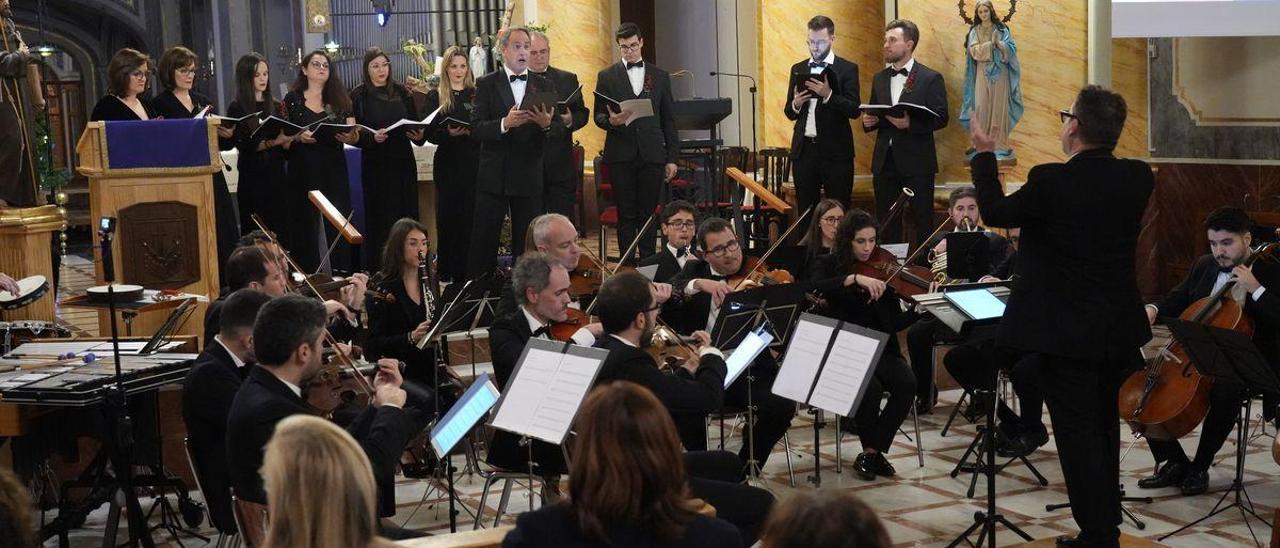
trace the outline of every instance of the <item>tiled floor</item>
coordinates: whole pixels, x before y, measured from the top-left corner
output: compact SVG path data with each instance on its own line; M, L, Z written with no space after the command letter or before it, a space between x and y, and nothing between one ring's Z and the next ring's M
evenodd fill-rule
M820 434L822 489L852 489L880 514L896 544L907 546L944 546L974 522L974 512L985 508L986 478L979 479L974 498L966 498L970 475L950 476L950 472L974 436L975 428L960 418L945 438L940 433L959 391L944 392L935 413L920 417L920 432L925 453L924 466L919 466L914 442L900 434L889 456L899 473L897 478L868 482L853 478L849 466L859 448L857 437L845 436L842 442L843 473L836 474L835 430L830 421ZM1234 435L1219 455L1220 462L1211 469L1211 493L1195 497L1182 497L1170 489L1147 492L1136 489L1137 479L1150 473L1153 462L1144 442L1135 444L1122 463L1122 479L1132 496L1153 495L1154 503L1127 505L1147 526L1141 531L1127 520L1121 529L1132 535L1158 537L1208 513L1230 483L1234 470ZM1075 527L1068 510L1047 512L1044 505L1065 502L1066 496L1053 441L1029 459L1050 482L1042 488L1022 464L1013 464L996 478L999 512L1036 539L1072 532ZM447 499L435 484L402 478L397 487L397 524L435 534L448 531ZM1273 430L1269 428L1249 442L1244 476L1249 494L1261 515L1269 518L1280 502L1280 467L1270 457ZM1232 510L1165 541L1172 546L1252 545L1250 533L1238 511ZM814 489L807 478L815 472L812 417L801 411L790 430L797 489ZM455 477L460 505L459 529L469 529L482 492L482 475L468 473ZM763 484L780 496L790 491L786 460L779 446L767 462ZM72 546L99 546L107 515L105 506L90 516L84 527L72 532ZM62 288L84 288L92 279L92 263L70 256L62 269ZM77 333L96 334L96 314L63 309L61 319ZM527 508L527 488L517 485L512 491L505 523L512 522L511 515ZM501 493L500 485L492 489L484 511L491 523ZM1010 544L1020 539L1001 527L997 543ZM1270 529L1252 521L1252 527L1264 543L1270 535ZM1194 451L1196 434L1183 440L1184 447ZM731 436L727 445L735 451L741 440ZM204 543L184 538L185 546L200 546ZM911 432L911 420L904 427Z

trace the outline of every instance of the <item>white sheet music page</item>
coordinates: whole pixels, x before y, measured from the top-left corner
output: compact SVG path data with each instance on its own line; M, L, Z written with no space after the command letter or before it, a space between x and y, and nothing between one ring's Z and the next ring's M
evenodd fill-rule
M508 381L504 400L492 422L495 427L515 433L533 435L531 428L535 414L542 403L543 396L555 382L564 355L560 353L530 348L525 359L520 365L518 375Z
M818 372L829 341L835 328L831 326L807 320L801 318L795 329L772 388L773 393L793 401L802 402L808 401L814 378Z
M508 382L507 391L492 424L497 428L558 444L564 439L572 424L579 406L594 379L594 375L601 360L529 347L525 358L518 367L516 376Z
M843 416L850 415L858 402L864 379L874 371L874 363L880 343L876 339L848 331L842 330L837 337L809 402L813 406Z

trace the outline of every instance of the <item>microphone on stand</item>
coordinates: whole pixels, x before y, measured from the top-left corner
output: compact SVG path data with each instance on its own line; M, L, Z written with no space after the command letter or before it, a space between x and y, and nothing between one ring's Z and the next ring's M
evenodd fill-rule
M749 75L715 71L711 71L709 76L726 76L747 79L751 82L751 87L750 92L755 94L757 85L755 78Z

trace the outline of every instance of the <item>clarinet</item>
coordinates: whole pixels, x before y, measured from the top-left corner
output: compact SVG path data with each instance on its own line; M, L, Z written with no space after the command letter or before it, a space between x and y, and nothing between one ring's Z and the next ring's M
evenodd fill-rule
M435 260L434 253L419 251L418 273L421 286L422 299L425 310L425 321L432 321L434 318L434 314L436 302L438 298L437 291L438 286L433 266Z

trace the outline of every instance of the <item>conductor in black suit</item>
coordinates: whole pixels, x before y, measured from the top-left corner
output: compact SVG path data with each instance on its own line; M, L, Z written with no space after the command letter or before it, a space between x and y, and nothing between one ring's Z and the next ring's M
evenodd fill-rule
M654 116L637 119L628 124L629 116L608 101L596 96L593 112L595 124L607 132L602 158L608 165L619 212L618 231L619 248L625 250L649 216L654 213L660 200L662 185L676 175L679 144L673 116L673 102L669 73L642 60L643 36L635 23L622 23L615 34L622 60L599 71L596 91L618 102L645 97L651 101ZM640 239L637 249L641 258L653 255L656 235L651 232Z
M476 183L477 190L472 242L468 263L468 278L474 279L492 271L495 265L500 233L508 209L511 217L511 248L516 251L523 247L528 223L543 211L543 149L547 139L555 139L564 128L560 118L539 107L529 110L518 109L527 93L555 92L553 81L527 70L531 38L529 30L515 26L499 37L504 68L477 79L472 120L472 138L481 144Z
M231 484L237 497L263 504L267 503L260 471L265 446L279 421L291 415L314 413L301 392L321 369L321 348L324 334L325 310L319 301L298 295L288 295L273 300L260 309L253 331L254 349L260 365L252 369L232 402L226 435ZM425 428L428 417L415 409L405 407L407 398L396 361L380 359L371 402L346 428L369 457L378 491L378 516L392 516L395 512L394 475L402 452L412 437Z
M854 148L850 120L859 116L860 97L857 65L834 54L835 26L829 17L817 15L808 21L808 47L812 58L792 65L791 74L813 74L801 86L789 88L784 112L787 117L795 122L789 155L793 162L793 179L796 185L798 210L803 212L819 201L825 187L826 197L837 200L846 208L850 206L854 169Z
M1120 509L1118 391L1126 373L1141 365L1139 348L1152 337L1135 274L1136 243L1154 180L1150 167L1142 161L1116 158L1113 153L1127 114L1123 96L1094 85L1080 91L1072 108L1062 111L1061 143L1068 162L1034 166L1021 190L1005 197L998 178L993 139L977 130L971 136L977 153L971 163L982 218L992 227L1021 227L1018 270L998 336L1000 345L1037 355L1039 361L1032 375L1038 382L1048 406L1073 516L1081 530L1076 538L1059 538L1059 546L1118 546Z
M237 532L232 510L226 441L227 419L237 391L253 366L252 332L257 311L272 298L264 292L253 289L241 289L227 297L222 308L220 332L196 359L183 382L182 412L192 459L209 512L212 523L220 532L233 533Z
M573 133L586 125L590 117L580 89L563 110L558 110L556 114L565 130L548 139L544 146L543 193L543 212L557 213L573 218L576 201L576 176L581 163L574 165L572 154L573 142ZM579 88L578 76L571 72L550 66L550 48L549 39L543 32L533 31L529 62L530 72L549 78L562 100Z
M920 38L918 26L908 20L894 20L886 26L884 44L885 61L890 67L875 74L869 104L896 105L902 102L923 105L938 115L909 110L900 116L867 114L862 117L864 131L878 131L872 161L873 184L877 208L877 218L885 219L889 207L907 187L915 192L909 203L915 230L914 243L923 242L933 230L934 177L938 171L934 134L948 124L947 96L943 76L913 59ZM900 219L882 229L888 242L900 234Z

